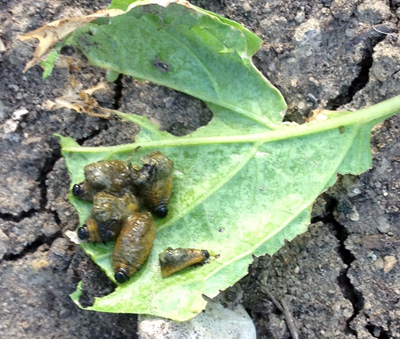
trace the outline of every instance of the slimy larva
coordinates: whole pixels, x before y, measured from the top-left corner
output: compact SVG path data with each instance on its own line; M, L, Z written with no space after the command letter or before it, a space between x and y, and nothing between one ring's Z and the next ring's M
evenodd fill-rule
M155 237L156 229L151 213L147 212L142 213L136 213L127 218L124 223L120 234L115 245L112 258L116 281L120 283L126 282L143 264L147 259L151 251Z
M108 161L101 161L86 165L84 169L85 175L85 181L79 184L74 184L72 191L73 195L83 200L92 201L94 194L101 191L104 191L117 193L121 193L131 188L132 182L131 170L127 163L121 160L112 160Z
M161 268L161 273L164 278L169 276L173 274L190 266L197 264L202 263L207 260L211 256L207 250L192 249L188 249L180 248L173 249L170 247L159 254L159 260Z
M107 192L99 192L93 196L93 206L90 218L86 222L78 231L78 235L80 239L87 239L92 242L109 241L116 237L120 233L122 226L124 220L130 216L130 215L139 211L139 204L135 196L131 193L127 192L120 196L115 195Z
M174 165L172 161L158 151L153 151L150 155L142 158L143 167L139 171L136 176L135 183L139 187L141 196L147 208L153 213L159 217L165 217L168 213L168 205L172 191L172 186L173 176L172 176Z

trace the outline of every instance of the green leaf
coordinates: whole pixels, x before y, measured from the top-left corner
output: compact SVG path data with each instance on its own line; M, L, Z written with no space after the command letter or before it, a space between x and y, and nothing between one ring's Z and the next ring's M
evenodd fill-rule
M155 243L147 263L125 284L121 285L111 294L102 298L96 298L94 305L86 309L107 312L151 314L182 321L190 319L204 309L206 303L202 296L214 297L220 291L232 285L246 274L253 255L274 254L288 240L305 231L310 220L311 206L318 195L334 183L338 174L360 174L371 166L371 156L369 146L370 130L373 125L400 110L400 96L373 107L355 112L343 112L331 115L328 119L300 125L281 124L272 131L261 125L262 133L256 125L252 133L245 117L225 112L216 115L209 125L188 136L178 138L158 130L143 117L116 112L123 119L135 122L143 128L135 143L110 147L81 147L68 138L61 137L62 151L71 175L71 185L83 180L83 169L86 164L105 159L125 159L130 156L134 162L139 163L139 158L153 150L160 150L175 162L174 187L168 218L155 220L158 228ZM161 277L157 255L167 247L190 247L210 250L220 255L204 266L187 269L166 279ZM85 250L114 282L111 258L113 243L105 245L82 244ZM91 206L71 196L71 201L80 213L81 223L89 216ZM142 146L137 153L133 153L138 146Z
M106 80L109 82L115 82L118 78L120 74L120 73L113 71L109 70L108 72L107 70L106 76Z
M110 9L119 9L125 11L126 11L131 4L138 1L139 0L112 0L111 5L107 8Z
M155 5L143 5L135 7L125 14L111 18L95 20L72 34L65 43L70 44L81 50L91 64L120 73L147 80L181 91L205 101L212 107L220 106L235 113L249 117L269 128L281 120L286 107L281 95L260 73L251 62L251 57L260 46L260 39L238 24L192 6L184 6L173 3L166 7Z
M138 6L122 16L92 22L69 37L68 41L83 52L91 63L115 72L131 75L173 88L204 100L214 113L214 117L208 125L185 137L176 137L159 130L144 117L116 112L122 119L131 121L141 126L141 131L134 144L93 148L80 146L70 138L60 137L62 149L71 178L71 186L84 180L84 165L105 159L130 159L135 163L140 164L140 157L154 150L160 150L175 162L173 193L167 218L156 219L157 231L155 243L148 261L128 282L117 287L111 295L95 299L94 305L86 309L106 312L151 314L182 321L193 317L204 309L206 302L202 295L212 297L233 284L245 275L254 255L274 254L286 241L305 231L310 220L311 207L317 196L335 182L338 173L360 174L371 166L369 143L371 126L400 110L400 97L357 112L326 113L326 119L300 125L281 123L286 106L281 95L253 66L250 58L259 46L259 39L238 24L195 7L172 4L164 8L156 5L143 5L141 1ZM161 277L157 255L168 247L190 247L209 250L220 255L204 266L189 268L166 279ZM82 247L115 283L111 262L113 243L93 245L82 243ZM69 199L78 211L81 224L89 217L91 205L70 195ZM128 6L128 1L114 1L113 6ZM77 302L79 298L79 290L72 298Z
M43 75L43 79L44 79L48 78L51 74L54 67L55 63L58 58L58 51L56 50L52 50L48 55L46 60L42 60L40 63L44 70Z
M82 293L82 286L83 282L81 281L80 281L77 286L77 287L76 291L70 294L71 299L78 305L80 306L79 299L81 297Z

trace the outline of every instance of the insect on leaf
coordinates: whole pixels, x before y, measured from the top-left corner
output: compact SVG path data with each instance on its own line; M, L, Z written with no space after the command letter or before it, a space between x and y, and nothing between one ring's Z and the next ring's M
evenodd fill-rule
M214 114L212 121L206 126L185 137L176 137L160 131L144 117L116 112L122 118L142 126L134 144L98 148L81 147L71 139L60 136L62 149L71 178L71 187L84 179L84 165L106 159L128 159L139 165L141 157L155 150L161 151L174 162L174 182L168 216L164 219L156 219L157 233L149 259L128 282L120 285L110 295L96 299L94 304L86 309L105 312L151 314L181 321L190 319L203 310L207 304L202 295L213 297L236 282L246 274L254 255L274 254L285 242L306 231L312 205L317 196L335 182L338 173L360 174L371 166L370 135L371 127L399 110L398 97L380 104L378 108L369 108L355 112L325 113L325 119L300 125L281 123L286 106L281 95L253 66L251 58L260 45L260 40L240 25L188 4L170 4L166 7L140 2L125 14L104 20L95 20L73 33L66 41L83 52L91 63L111 71L149 80L181 91L205 101ZM188 268L165 279L161 277L158 255L168 247L196 248L212 251L219 255L205 266ZM106 273L115 282L111 259L113 243L95 245L82 244L83 248ZM90 204L70 196L70 201L78 210L81 224L90 216ZM113 1L115 8L126 10L129 1ZM73 300L78 303L79 294L74 294Z

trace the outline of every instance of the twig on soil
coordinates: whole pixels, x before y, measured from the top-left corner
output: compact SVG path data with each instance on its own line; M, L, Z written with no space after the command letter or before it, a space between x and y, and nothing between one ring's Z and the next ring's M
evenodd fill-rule
M271 301L278 309L283 314L292 339L299 339L299 338L295 324L293 318L286 302L282 299L280 303L279 303L273 295L268 291L266 291L267 296L268 296Z

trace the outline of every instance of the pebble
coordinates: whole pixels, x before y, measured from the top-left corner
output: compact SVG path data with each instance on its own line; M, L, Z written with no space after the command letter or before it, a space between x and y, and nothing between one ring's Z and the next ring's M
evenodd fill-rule
M359 219L359 212L357 210L355 206L353 206L352 211L351 211L349 216L351 221L359 221L360 217Z
M384 265L383 269L385 273L388 273L393 269L397 262L397 259L393 256L385 256L384 259Z
M70 242L65 238L60 237L54 240L48 253L48 259L50 263L53 267L57 269L62 270L67 268L71 259L71 251L69 251Z
M5 233L0 229L0 261L2 260L4 256L7 252L9 245L9 239Z
M295 21L299 24L303 22L305 18L305 13L302 11L301 11L297 13L295 17Z
M249 12L253 9L252 8L250 4L251 3L246 2L243 4L243 8L245 12Z
M209 301L205 311L201 313L191 320L186 322L176 322L168 319L164 319L145 315L139 317L139 332L138 330L139 339L194 339L198 338L207 339L221 338L228 339L256 339L256 331L253 322L243 307L239 305L233 310L226 308L219 303Z
M4 53L6 50L6 48L2 40L0 38L0 53Z

